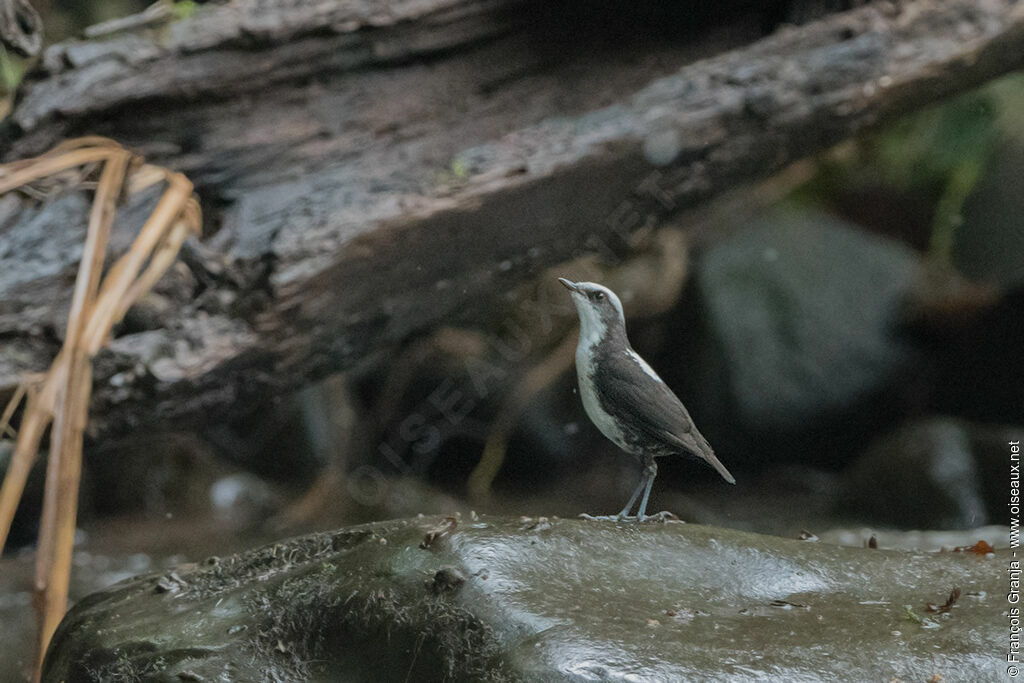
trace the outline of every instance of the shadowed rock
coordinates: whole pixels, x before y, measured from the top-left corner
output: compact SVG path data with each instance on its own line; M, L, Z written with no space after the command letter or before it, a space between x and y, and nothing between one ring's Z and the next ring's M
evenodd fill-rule
M707 437L719 450L745 453L756 461L801 459L836 468L854 455L848 451L890 423L894 409L888 397L921 364L913 348L899 333L901 309L918 265L916 254L897 242L864 233L852 225L815 211L788 211L768 216L709 250L697 270L698 290L708 326L702 340L692 333L696 361L691 363L696 396L684 398L697 416L710 415Z

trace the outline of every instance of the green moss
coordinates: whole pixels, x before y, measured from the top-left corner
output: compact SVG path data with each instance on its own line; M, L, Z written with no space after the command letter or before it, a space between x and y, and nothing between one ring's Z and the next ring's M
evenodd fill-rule
M451 600L434 595L424 588L411 599L409 593L388 587L389 581L363 580L341 590L336 569L321 566L305 574L292 577L254 597L248 611L261 624L249 644L255 658L275 660L283 678L298 680L332 680L343 674L350 680L385 680L410 676L409 680L503 680L499 644L491 628L472 613ZM382 642L397 656L382 662L380 655ZM411 665L404 656L413 653ZM393 660L397 668L389 670Z
M172 5L172 14L177 21L191 17L197 10L197 4L191 0L179 0Z
M17 87L25 73L26 61L11 54L0 45L0 95L13 92Z
M948 262L951 258L956 231L961 222L964 204L984 173L993 153L1008 141L1021 140L1024 129L1024 74L1014 74L932 108L900 119L894 123L835 149L820 160L818 174L792 194L791 201L829 208L851 188L882 186L895 193L927 201L931 217L931 231L928 248L933 257Z
M464 160L460 159L455 159L451 165L451 171L457 180L464 180L468 175L468 167Z
M907 620L917 624L921 625L923 622L922 618L914 612L911 605L904 605L904 615Z

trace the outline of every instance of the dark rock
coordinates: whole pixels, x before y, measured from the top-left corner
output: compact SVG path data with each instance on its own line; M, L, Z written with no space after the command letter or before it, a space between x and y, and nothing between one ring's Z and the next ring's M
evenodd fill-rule
M308 485L332 458L340 458L347 448L331 425L332 417L350 408L350 403L342 393L328 389L324 381L299 391L282 394L269 394L254 398L238 409L235 419L203 429L203 436L227 460L240 465L267 480L281 483Z
M972 529L988 523L1006 523L1005 501L1008 472L1008 441L1015 436L1020 440L1024 429L997 429L975 426L949 418L934 418L929 420L907 424L876 442L846 473L838 503L840 513L880 526L911 529Z
M921 394L927 397L927 408L932 412L955 415L978 422L1015 424L1021 422L1024 393L1020 379L1024 374L1024 353L1019 342L1021 322L1024 317L1024 282L1014 288L999 292L997 300L991 305L972 305L969 300L958 302L965 304L958 312L954 302L947 314L931 320L915 321L911 333L928 359L929 371L921 377L929 385Z
M217 459L206 443L191 433L149 432L100 444L87 457L90 474L89 487L95 500L95 512L101 515L132 515L137 519L144 517L163 518L168 515L189 516L218 507L212 496L212 489L218 480L232 475L232 470Z
M427 583L428 589L435 594L447 593L456 591L465 583L466 579L462 572L456 567L445 566L439 569L432 578Z
M865 234L853 226L826 215L788 213L769 218L711 249L698 267L699 298L707 328L690 358L692 386L701 388L693 402L699 424L719 450L727 451L734 461L745 456L756 461L813 458L824 464L838 465L845 461L843 449L859 442L856 436L873 432L889 419L883 399L914 366L914 351L897 336L902 299L909 286L917 260L912 252L899 244Z
M460 523L443 542L420 548L425 532L447 522L438 517L371 524L294 539L216 561L178 567L175 574L140 576L82 600L66 617L52 642L43 674L45 680L112 680L131 677L172 680L183 675L206 680L457 680L627 680L641 675L647 680L834 680L838 672L856 671L859 678L916 680L936 672L949 680L993 680L1004 672L992 654L1005 641L1003 568L1009 560L1008 550L984 556L967 553L934 554L831 546L680 523L634 525L550 519L546 525L524 526L521 520L496 518ZM956 587L962 598L945 615L928 615L926 605L943 603ZM424 584L454 586L456 590L424 590Z
M969 423L968 428L988 517L993 523L1006 524L1009 519L1008 500L1011 469L1010 452L1010 442L1024 443L1024 426L981 425Z

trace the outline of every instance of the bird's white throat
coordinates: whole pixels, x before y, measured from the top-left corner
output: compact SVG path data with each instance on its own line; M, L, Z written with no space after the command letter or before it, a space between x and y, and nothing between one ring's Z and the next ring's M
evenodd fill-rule
M592 348L599 343L605 336L607 330L607 326L601 316L600 312L586 302L577 300L575 302L579 314L580 322L580 328L579 347L588 349Z
M572 299L579 314L580 326L579 349L591 349L605 338L608 326L600 308L589 301L584 297L577 295ZM622 305L618 297L612 291L601 287L608 299L616 310L619 324L624 328L624 313Z

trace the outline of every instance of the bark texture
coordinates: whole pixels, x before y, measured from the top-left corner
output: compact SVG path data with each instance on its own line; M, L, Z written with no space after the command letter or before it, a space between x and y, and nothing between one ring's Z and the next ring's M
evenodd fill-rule
M97 365L93 427L122 434L141 423L184 418L216 419L249 397L283 391L353 363L439 321L471 318L487 296L496 296L535 271L588 249L617 248L628 232L780 168L883 121L1024 66L1024 8L1011 0L922 0L875 3L797 27L783 26L764 38L764 15L737 13L729 22L653 5L623 18L597 4L448 0L337 2L252 1L200 7L192 17L160 21L49 48L0 135L5 160L37 154L70 135L105 134L193 178L205 206L208 238L187 247L183 265L127 321ZM0 198L0 396L9 393L22 373L44 369L58 347L84 228L88 197L71 192L44 204L17 194ZM125 245L147 202L124 208L113 246Z

